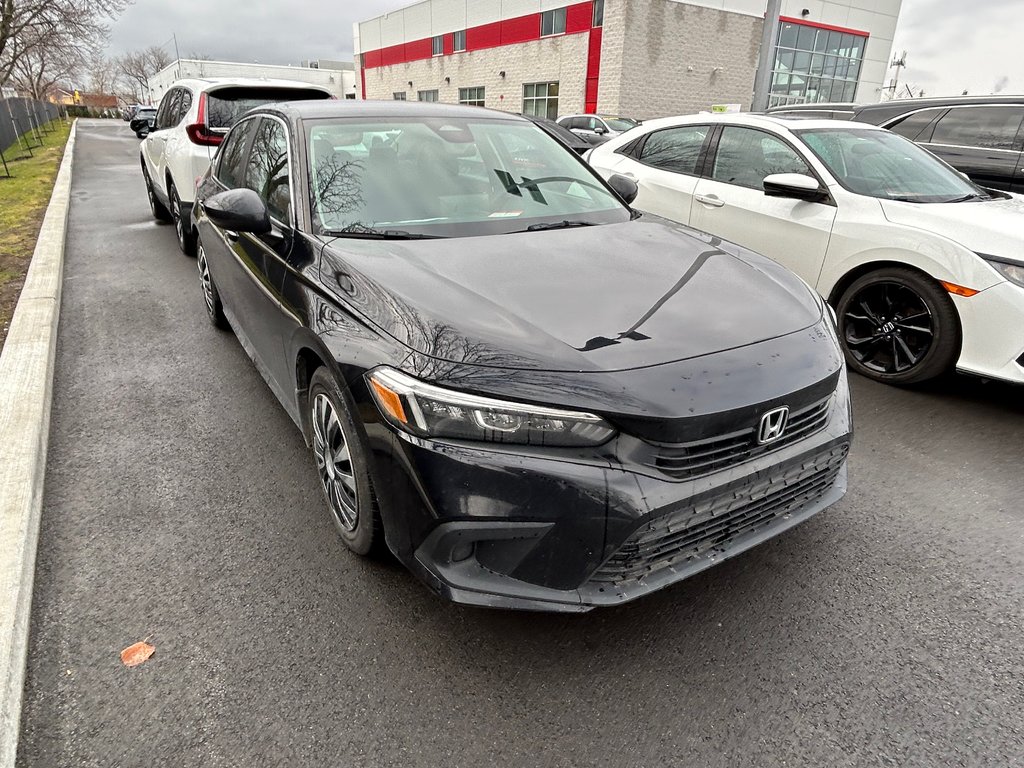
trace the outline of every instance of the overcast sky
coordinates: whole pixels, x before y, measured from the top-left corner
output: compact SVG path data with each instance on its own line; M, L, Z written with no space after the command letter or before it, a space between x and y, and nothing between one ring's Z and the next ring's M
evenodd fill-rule
M164 44L173 57L172 33L176 34L181 57L199 53L217 59L294 65L304 59L352 59L352 23L408 4L411 0L184 0L136 0L111 27L110 55L117 55L131 49ZM965 89L974 94L1024 92L1024 60L1018 47L1024 40L1024 0L905 0L895 43L895 55L907 49L907 67L900 77L902 95L904 82L929 95L959 94Z

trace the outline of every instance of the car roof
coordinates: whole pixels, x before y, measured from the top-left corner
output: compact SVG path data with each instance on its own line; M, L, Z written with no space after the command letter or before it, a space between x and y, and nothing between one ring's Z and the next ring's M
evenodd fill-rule
M925 97L910 99L900 99L881 102L874 104L859 105L857 109L858 113L874 111L904 110L908 111L937 106L951 106L985 104L1024 104L1024 95L999 95L977 96Z
M850 129L852 124L847 120L842 120L781 115L769 115L758 113L731 113L723 114L699 113L690 115L651 119L644 122L640 127L649 130L691 124L709 123L716 124L720 123L758 127L768 127L790 129L825 128L832 127ZM855 124L856 129L879 130L876 126L865 124Z
M324 86L306 82L294 80L265 78L228 78L222 77L212 78L185 78L175 81L171 87L185 86L198 90L209 90L215 87L235 86L240 87L263 87L296 88L313 89L329 93L329 89Z
M332 99L285 102L270 104L256 108L251 112L274 111L293 119L308 119L376 117L464 118L469 119L527 121L524 117L511 113L470 106L445 104L437 102L414 102L395 100L366 100Z

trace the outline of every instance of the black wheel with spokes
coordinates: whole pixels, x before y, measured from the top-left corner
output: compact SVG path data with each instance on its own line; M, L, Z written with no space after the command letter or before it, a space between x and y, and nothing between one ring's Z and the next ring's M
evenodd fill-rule
M909 268L894 267L881 269L858 278L843 292L837 307L840 336L850 368L863 375L885 383L914 384L933 378L949 370L954 364L960 348L960 329L955 307L946 292L930 278Z
M230 328L229 324L223 310L222 302L216 286L210 273L207 257L201 241L197 249L197 266L199 271L203 296L208 318L215 327L222 330L226 330Z
M170 212L174 225L179 248L185 255L192 256L196 254L196 236L189 222L190 212L183 208L180 198L173 183L169 183Z
M308 412L311 434L312 450L322 492L330 510L332 520L345 544L356 554L367 555L382 551L384 540L378 504L367 467L367 455L361 428L353 416L356 411L349 396L339 388L326 368L320 366L311 377L308 399Z

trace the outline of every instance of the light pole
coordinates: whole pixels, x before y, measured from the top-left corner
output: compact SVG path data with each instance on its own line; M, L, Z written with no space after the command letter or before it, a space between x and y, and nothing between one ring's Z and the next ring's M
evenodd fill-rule
M766 9L757 69L754 85L754 93L751 108L753 112L762 112L767 109L771 87L772 71L774 67L782 0L768 0Z

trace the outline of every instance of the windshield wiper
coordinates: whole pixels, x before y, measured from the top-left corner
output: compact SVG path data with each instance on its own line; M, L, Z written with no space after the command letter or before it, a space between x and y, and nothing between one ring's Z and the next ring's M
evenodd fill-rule
M961 197L942 202L949 203L957 203L975 200L988 200L992 197L986 194L970 193Z
M597 226L597 223L583 220L564 220L559 222L543 223L539 223L528 226L525 230L519 230L519 232L523 232L540 231L574 227Z
M444 236L418 233L412 233L402 230L361 231L357 230L324 230L321 234L331 237L357 239L390 240L444 239Z

